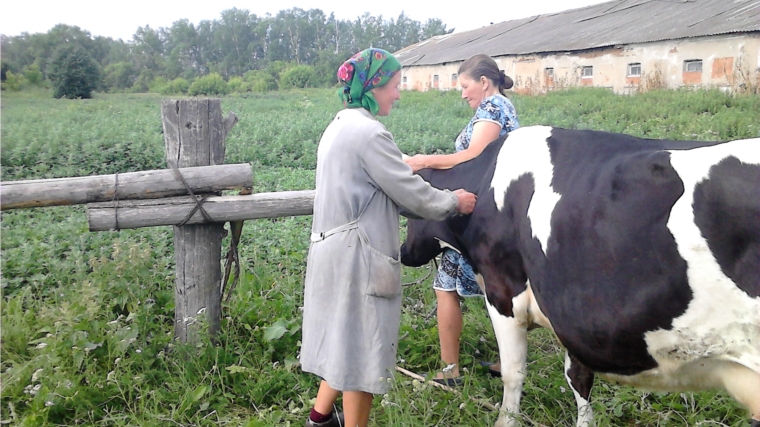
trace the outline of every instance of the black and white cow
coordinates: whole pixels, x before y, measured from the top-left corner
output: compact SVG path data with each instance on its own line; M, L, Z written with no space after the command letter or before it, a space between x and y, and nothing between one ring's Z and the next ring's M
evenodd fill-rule
M614 133L525 126L494 142L477 158L448 170L424 170L419 173L436 188L464 188L479 195L473 215L452 217L442 222L409 220L407 240L402 247L402 263L413 266L422 266L442 251L442 246L451 246L470 259L485 290L488 309L498 342L504 388L502 410L496 426L515 425L525 373L528 329L536 325L551 329L566 349L565 374L578 403L578 427L594 422L589 399L594 373L617 382L651 390L678 391L723 388L749 409L753 427L760 427L760 138L726 142L650 140Z

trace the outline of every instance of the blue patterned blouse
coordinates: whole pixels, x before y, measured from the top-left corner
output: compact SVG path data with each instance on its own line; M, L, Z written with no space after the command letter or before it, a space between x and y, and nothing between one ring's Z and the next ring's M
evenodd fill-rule
M503 136L507 133L520 127L515 108L510 100L500 94L496 94L485 98L477 109L473 117L456 139L455 147L457 152L464 150L468 148L472 137L473 129L475 123L481 121L490 121L498 124L502 127L499 136Z
M477 283L472 267L462 255L451 249L444 249L441 261L437 274L433 282L433 289L447 291L456 291L461 297L484 296ZM510 100L500 94L487 97L483 100L470 121L456 139L455 146L457 152L467 149L471 140L474 124L480 121L490 121L501 125L500 137L520 126L517 117L516 111Z

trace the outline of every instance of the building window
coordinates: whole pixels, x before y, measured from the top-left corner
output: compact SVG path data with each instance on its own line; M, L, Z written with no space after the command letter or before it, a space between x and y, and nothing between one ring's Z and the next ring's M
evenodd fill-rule
M584 78L593 78L593 67L591 66L583 66L581 70L581 77Z
M439 75L435 75L434 74L433 79L434 84L438 84L439 80Z
M545 77L548 78L553 78L554 76L554 68L545 68Z
M629 63L627 69L627 76L630 77L640 77L641 75L641 63Z
M407 76L403 76L402 79L402 83L405 84L407 83Z
M457 73L453 73L451 76L451 80L453 83L457 82L458 76L458 74Z
M701 59L697 59L695 60L685 60L684 63L684 72L702 72L702 61Z

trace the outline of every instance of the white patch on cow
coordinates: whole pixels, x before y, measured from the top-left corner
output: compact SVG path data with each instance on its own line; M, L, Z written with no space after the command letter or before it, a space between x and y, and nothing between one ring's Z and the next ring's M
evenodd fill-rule
M439 243L439 246L443 249L449 249L453 250L458 253L461 254L461 253L458 249L454 247L450 244L449 243L442 240L440 238L434 237Z
M527 174L532 175L535 183L535 192L532 198L528 212L533 234L541 243L545 251L551 228L550 223L551 215L560 195L554 192L551 186L553 171L547 139L551 136L552 128L547 126L533 126L520 128L511 132L498 154L495 172L491 183L497 208L502 211L504 204L504 197L509 186L521 176Z
M566 350L565 355L565 363L564 370L565 378L570 387L573 392L577 405L578 413L576 427L590 427L594 425L593 418L594 418L592 406L591 406L589 401L580 395L573 385L568 373L571 367L571 360Z
M674 237L680 254L688 263L688 280L693 293L693 298L684 314L674 320L672 329L652 331L645 334L649 352L659 365L656 369L633 376L604 375L614 380L641 387L659 390L685 390L727 386L739 401L742 395L760 396L760 383L734 381L737 369L754 378L760 378L760 297L753 298L741 290L722 271L695 223L692 206L695 186L707 177L711 166L731 154L746 163L760 164L760 138L730 142L715 146L683 151L671 151L671 163L685 184L685 193L674 205L667 225ZM743 401L745 405L759 403Z

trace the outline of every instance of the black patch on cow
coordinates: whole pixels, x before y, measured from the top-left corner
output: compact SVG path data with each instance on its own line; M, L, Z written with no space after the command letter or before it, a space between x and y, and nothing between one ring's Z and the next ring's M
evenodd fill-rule
M498 212L495 202L493 189L489 188L484 196L478 198L479 209L471 215L470 226L463 232L462 241L469 249L470 256L477 271L483 276L486 286L486 294L489 302L501 315L513 317L512 298L526 289L527 276L523 263L523 258L520 252L517 232L515 211L507 209Z
M673 319L684 313L692 296L686 273L686 263L678 253L676 242L666 226L671 207L683 193L683 184L669 161L669 153L659 150L655 141L601 132L555 129L549 141L554 166L553 189L562 196L553 210L551 232L544 258L538 242L528 231L521 230L521 244L534 293L540 306L552 323L556 334L572 355L584 365L595 371L628 375L656 367L656 362L647 352L644 334L649 331L671 328Z
M723 272L736 283L738 287L752 297L760 296L760 211L760 166L742 163L736 157L728 157L711 167L708 178L695 186L693 206L696 224Z

